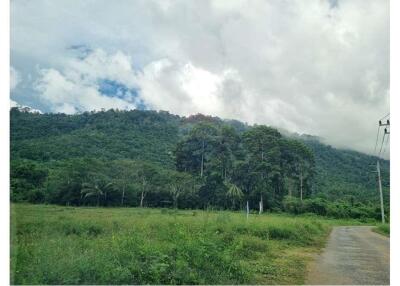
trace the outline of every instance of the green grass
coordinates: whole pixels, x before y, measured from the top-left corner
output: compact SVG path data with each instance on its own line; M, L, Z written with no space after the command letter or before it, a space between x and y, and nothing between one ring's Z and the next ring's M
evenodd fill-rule
M247 220L243 213L226 212L178 211L163 209L116 208L81 208L40 205L11 204L11 284L300 284L304 283L307 262L311 259L311 255L323 246L332 225L343 224L356 224L356 221L334 221L312 216L297 217L271 214L253 215Z
M372 229L375 232L383 235L389 237L390 235L390 224L381 224L377 226Z

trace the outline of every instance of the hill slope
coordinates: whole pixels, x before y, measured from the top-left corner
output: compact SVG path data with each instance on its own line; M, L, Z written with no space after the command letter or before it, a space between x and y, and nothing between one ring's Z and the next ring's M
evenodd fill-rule
M164 112L146 111L113 111L85 113L76 115L54 114L42 114L22 112L15 108L11 112L11 161L28 160L42 164L49 165L74 158L92 158L108 160L129 159L154 163L165 169L175 169L175 160L174 151L179 141L197 124L201 122L206 122L216 126L228 125L233 127L237 132L241 133L253 127L234 120L228 121L213 117L198 115L186 118ZM309 136L294 136L297 140L301 140L314 151L316 175L312 188L312 195L324 197L332 201L342 199L348 200L352 197L361 202L378 202L375 171L376 158L357 152L337 149L323 144ZM389 202L389 161L382 161L382 169L385 193L385 202Z

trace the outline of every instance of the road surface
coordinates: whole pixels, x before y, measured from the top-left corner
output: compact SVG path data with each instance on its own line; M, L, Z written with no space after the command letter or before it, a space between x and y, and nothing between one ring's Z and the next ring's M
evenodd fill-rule
M389 249L390 239L371 231L371 226L352 226L350 227L334 227L325 248L322 252L310 266L306 282L306 284L315 285L390 285L390 253Z

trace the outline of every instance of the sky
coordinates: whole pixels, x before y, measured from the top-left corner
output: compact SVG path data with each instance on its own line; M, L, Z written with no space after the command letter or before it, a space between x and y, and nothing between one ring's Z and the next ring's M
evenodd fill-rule
M29 106L43 112L61 112L69 114L102 108L167 110L172 113L185 116L200 113L231 119L237 119L250 124L265 124L295 132L319 136L327 143L337 147L351 149L371 154L374 150L378 120L389 112L389 0L236 0L232 1L218 0L189 1L185 0L80 0L11 0L11 105Z

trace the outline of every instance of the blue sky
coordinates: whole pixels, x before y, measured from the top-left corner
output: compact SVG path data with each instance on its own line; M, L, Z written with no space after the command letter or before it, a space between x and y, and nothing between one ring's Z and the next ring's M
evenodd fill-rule
M373 148L377 120L389 111L389 1L361 0L307 0L281 1L275 0L229 1L215 0L193 1L176 0L90 1L11 0L11 99L14 104L26 105L47 112L72 113L103 108L167 110L182 116L200 112L226 118L233 118L250 123L268 124L295 132L319 135L332 145L368 152Z

